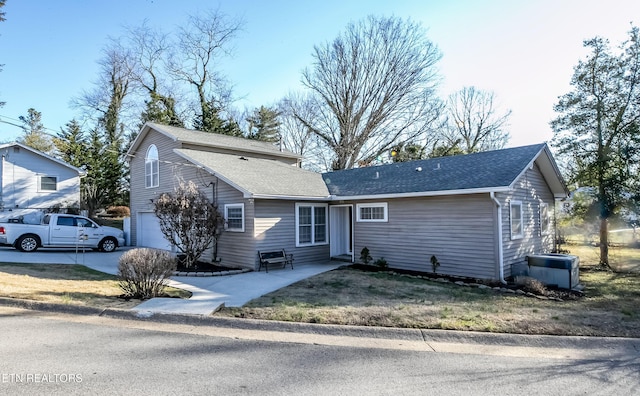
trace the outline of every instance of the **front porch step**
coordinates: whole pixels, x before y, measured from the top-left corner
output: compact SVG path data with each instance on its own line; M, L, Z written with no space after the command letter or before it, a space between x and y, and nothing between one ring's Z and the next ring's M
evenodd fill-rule
M339 261L352 263L352 256L347 254L342 254L344 255L332 256L331 259L333 261Z

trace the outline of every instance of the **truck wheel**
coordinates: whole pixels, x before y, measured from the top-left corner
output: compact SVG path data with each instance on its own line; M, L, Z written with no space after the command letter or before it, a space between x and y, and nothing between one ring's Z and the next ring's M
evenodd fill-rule
M117 241L113 238L108 237L102 240L99 245L99 249L104 252L113 252L117 247Z
M23 252L32 252L36 251L39 245L39 239L34 235L23 235L16 241L15 247L19 250Z

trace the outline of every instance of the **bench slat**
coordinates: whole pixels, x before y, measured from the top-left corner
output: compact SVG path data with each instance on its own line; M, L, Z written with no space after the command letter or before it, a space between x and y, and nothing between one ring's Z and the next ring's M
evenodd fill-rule
M268 264L283 264L283 269L287 264L291 265L292 270L293 268L293 254L287 254L283 248L282 250L262 252L258 251L260 263L259 272L264 265L266 272L268 272Z

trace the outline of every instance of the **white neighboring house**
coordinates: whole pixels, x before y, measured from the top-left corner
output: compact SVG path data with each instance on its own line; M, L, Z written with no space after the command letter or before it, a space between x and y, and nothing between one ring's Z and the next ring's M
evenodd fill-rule
M34 209L38 210L56 207L79 207L80 201L80 179L86 174L82 170L25 145L15 142L0 145L0 211L24 212L24 210Z

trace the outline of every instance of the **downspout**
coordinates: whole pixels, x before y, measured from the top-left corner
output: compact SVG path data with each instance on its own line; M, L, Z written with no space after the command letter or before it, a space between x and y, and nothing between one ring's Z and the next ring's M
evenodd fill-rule
M499 200L495 197L495 193L490 191L490 196L496 205L497 209L497 215L498 237L498 252L499 274L499 281L504 284L508 283L504 279L504 260L503 243L502 210Z

